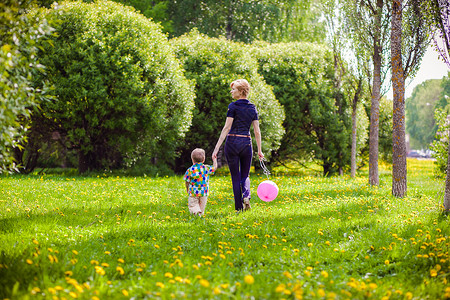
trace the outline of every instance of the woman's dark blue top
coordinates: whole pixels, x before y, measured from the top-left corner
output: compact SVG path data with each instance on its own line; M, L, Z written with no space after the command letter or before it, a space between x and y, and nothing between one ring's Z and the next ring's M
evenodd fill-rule
M258 113L254 104L252 104L249 100L245 99L240 99L229 104L228 108L227 117L231 117L234 118L232 126L228 134L250 135L250 128L251 124L254 120L258 120Z

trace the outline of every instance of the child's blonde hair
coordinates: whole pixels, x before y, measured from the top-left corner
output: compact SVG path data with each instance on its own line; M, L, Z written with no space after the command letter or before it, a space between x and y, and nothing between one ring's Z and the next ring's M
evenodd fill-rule
M200 148L195 148L191 153L191 159L196 163L204 162L205 158L205 150Z

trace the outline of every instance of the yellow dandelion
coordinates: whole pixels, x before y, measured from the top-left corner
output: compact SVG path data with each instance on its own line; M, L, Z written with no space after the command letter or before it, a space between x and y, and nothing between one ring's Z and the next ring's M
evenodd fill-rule
M250 284L249 285L254 283L254 281L255 281L253 276L251 275L247 275L244 277L244 281L246 284Z
M118 267L117 265L116 270L120 275L124 275L124 273L125 273L123 268L119 266Z
M126 298L129 294L129 292L127 290L123 289L122 292L122 293Z
M156 285L158 287L163 288L166 286L161 282L157 282Z
M119 258L118 261L120 263L124 263L124 260L121 258Z
M288 278L290 279L293 278L292 274L287 271L283 272L283 275Z
M167 272L163 275L168 278L173 278L173 275L169 272Z
M54 261L54 257L53 256L49 254L48 257L48 258L51 264L52 263L53 265Z
M208 280L204 279L200 279L199 283L201 283L199 284L206 288L210 286L210 284Z
M71 271L66 271L65 274L65 276L69 277L73 275L73 272Z
M76 299L77 297L78 299L78 295L74 292L73 291L68 294L71 296L71 297Z
M38 287L34 287L31 292L31 293L35 295L36 294L41 292L40 288Z
M435 277L439 274L438 273L435 269L431 269L430 271L430 275L431 277Z
M384 264L385 262L385 265L389 265L390 263L390 261L389 260L385 260Z
M325 278L328 278L329 275L327 271L321 271L321 275Z
M95 266L95 269L96 273L102 276L105 275L106 272L104 270L101 266Z
M33 262L31 259L27 259L26 262L26 263L30 265L34 263Z
M277 293L282 293L284 292L286 288L285 284L279 284L275 290Z
M213 290L213 292L216 296L217 295L221 293L221 290L217 287L216 286Z
M321 297L325 297L326 294L324 290L323 289L319 289L318 292L319 296Z
M160 248L160 246L156 244L153 246L158 249Z

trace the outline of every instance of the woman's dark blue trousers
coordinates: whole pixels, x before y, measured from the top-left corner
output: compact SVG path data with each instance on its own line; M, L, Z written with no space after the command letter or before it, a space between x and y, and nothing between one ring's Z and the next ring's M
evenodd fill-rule
M251 138L247 137L238 137L228 136L225 145L225 154L231 175L235 204L235 208L238 212L243 209L243 198L250 197L250 184L249 173L253 155Z

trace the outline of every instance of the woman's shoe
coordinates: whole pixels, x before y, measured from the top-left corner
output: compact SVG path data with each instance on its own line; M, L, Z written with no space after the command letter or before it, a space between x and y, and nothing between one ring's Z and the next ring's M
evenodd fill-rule
M250 210L251 208L250 202L250 198L247 198L247 197L243 199L244 209L245 210Z

